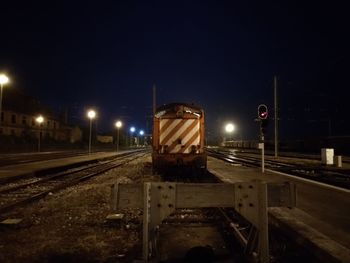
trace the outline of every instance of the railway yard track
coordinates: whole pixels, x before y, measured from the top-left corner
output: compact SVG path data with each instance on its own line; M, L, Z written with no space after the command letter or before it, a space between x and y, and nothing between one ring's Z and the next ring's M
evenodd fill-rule
M274 171L285 173L294 176L312 180L347 189L350 189L350 170L332 168L324 167L320 165L312 164L307 165L303 164L294 164L279 160L274 160L271 158L265 158L265 168ZM261 166L261 157L257 156L243 155L239 153L235 154L229 151L224 151L208 150L208 155L225 161L234 164L243 165L249 167L257 167Z
M169 224L183 225L185 229L190 228L194 225L198 228L205 232L208 227L220 232L222 240L212 239L217 240L208 246L196 246L187 251L186 256L196 253L197 259L203 257L214 257L213 261L228 257L232 257L238 262L246 262L241 260L247 260L247 249L251 235L254 233L254 226L233 209L226 208L201 209L179 209L167 219L165 220L166 230ZM267 160L266 163L269 169L295 176L309 179L344 188L349 188L349 178L346 171L333 171L324 167L312 166L304 166L273 160ZM319 262L320 258L311 253L309 249L291 239L274 223L270 228L270 262L292 262L301 260L309 262ZM232 154L212 152L208 155L235 164L251 167L260 167L260 159L249 156L233 156ZM208 172L205 182L219 183L219 180L213 175ZM169 239L175 237L179 232L179 228L172 232L168 230L165 231L165 236ZM229 252L220 250L215 244L221 244L224 239L226 248L230 247ZM187 179L184 183L201 183L201 181ZM327 195L333 190L325 190ZM258 260L253 256L250 260ZM163 253L169 249L163 249ZM232 251L237 252L232 255ZM329 262L326 258L324 262Z
M51 160L55 159L72 157L86 155L86 151L75 151L73 152L53 152L29 154L16 154L2 155L0 159L0 167L3 167L9 165L13 165L31 163L41 161Z
M5 184L0 187L0 214L17 208L18 207L40 199L55 192L77 184L114 168L118 167L138 158L142 157L146 153L137 151L135 152L128 153L118 156L111 160L101 161L97 164L89 165L53 174L25 179L21 179Z
M161 258L155 259L163 262L201 262L247 262L251 260L255 262L259 261L254 253L247 255L253 251L248 252L251 240L251 235L257 235L257 230L253 224L243 217L232 208L222 207L215 208L181 208L176 210L163 220L162 225L159 229L159 240L155 242L161 244L159 249L151 248L152 253L159 253ZM270 262L283 262L286 260L291 260L295 261L305 259L309 262L318 262L313 256L308 254L303 247L285 238L277 229L273 229L271 238L270 257ZM185 176L181 175L177 177L172 173L170 177L163 173L158 182L166 183L173 182L177 184L193 185L196 184L222 184L219 178L209 172L204 176L199 178L190 173ZM157 207L161 207L164 205L160 202ZM293 250L293 255L287 254ZM185 254L185 259L180 256ZM160 189L164 186L156 186ZM257 242L257 236L254 242ZM162 193L163 196L168 194Z
M247 252L250 248L249 243L257 232L256 227L233 208L227 207L193 207L187 208L179 206L166 217L157 231L159 247L159 251L151 250L160 255L159 262L255 262L259 261L256 254ZM200 177L189 172L185 176L181 172L178 176L163 174L153 174L151 170L151 164L144 161L151 159L147 151L120 156L116 159L107 160L57 173L48 175L24 179L0 186L0 214L6 215L8 211L16 213L16 208L24 205L71 186L112 169L121 166L138 158L143 157L142 161L147 172L136 175L128 183L136 182L143 185L145 183L176 184L177 189L182 193L182 187L201 185L226 185L215 175L208 171L205 176ZM319 262L319 257L311 253L309 249L289 237L274 224L269 226L269 262L274 263L305 261L312 263ZM140 243L146 244L142 240L142 228L145 224L145 215L139 209L133 212L128 207L126 210L118 209L117 214L127 215L117 224L112 223L101 230L120 233L129 236L131 231L140 237L136 250L127 254L124 250L117 255L116 262L131 262L142 257L140 253ZM245 158L239 156L225 155L217 153L209 153L217 158L234 164L255 167L259 166L259 160L253 157ZM270 166L282 170L295 169L292 163L277 163L271 160ZM188 200L200 198L200 192L188 191L193 196ZM163 207L163 201L158 201L158 208ZM162 193L162 198L166 197L169 193ZM215 195L220 196L220 189Z

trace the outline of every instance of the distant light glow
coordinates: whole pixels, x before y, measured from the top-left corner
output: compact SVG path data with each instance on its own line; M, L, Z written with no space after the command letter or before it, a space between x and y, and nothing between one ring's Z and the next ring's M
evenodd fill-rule
M225 127L225 131L229 133L233 132L235 130L235 126L231 123L228 123Z
M142 130L140 130L139 133L142 137L144 135L144 131Z
M88 118L93 119L96 117L96 112L93 110L89 110L87 114Z
M119 129L121 126L122 128L122 122L121 121L117 121L115 124L115 126Z
M135 132L136 128L135 127L131 127L130 130L131 133Z
M9 82L9 78L4 74L0 74L0 83L1 85L6 84Z
M41 116L39 116L36 118L36 122L40 124L44 122L44 120L43 116L39 115Z

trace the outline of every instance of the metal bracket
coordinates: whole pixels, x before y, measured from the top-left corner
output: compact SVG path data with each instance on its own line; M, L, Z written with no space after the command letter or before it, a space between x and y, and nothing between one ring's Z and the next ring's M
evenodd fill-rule
M159 226L164 219L168 216L175 211L175 191L176 183L144 183L144 202L143 225L143 257L146 261L146 259L159 256L158 238L159 232Z
M268 225L267 206L287 206L291 207L295 206L296 199L295 186L289 183L280 184L282 183L267 184L264 182L254 181L252 182L242 182L231 184L195 184L152 182L142 184L114 184L112 187L112 196L111 205L113 210L124 208L143 208L143 258L146 263L151 259L159 262L158 243L159 227L163 220L178 208L230 207L232 207L252 224L251 232L245 242L246 246L245 251L249 254L257 253L259 262L264 263L269 263Z

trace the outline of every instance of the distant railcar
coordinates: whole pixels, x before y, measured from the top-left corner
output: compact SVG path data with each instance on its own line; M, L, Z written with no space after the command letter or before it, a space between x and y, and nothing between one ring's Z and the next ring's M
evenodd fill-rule
M159 172L177 167L188 167L198 170L205 171L207 166L207 156L204 147L204 111L199 107L191 104L181 103L170 103L157 108L153 120L153 151L152 155L153 169Z

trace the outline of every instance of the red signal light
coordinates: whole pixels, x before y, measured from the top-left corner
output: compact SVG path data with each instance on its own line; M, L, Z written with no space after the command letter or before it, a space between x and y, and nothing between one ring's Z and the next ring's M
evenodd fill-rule
M266 105L262 104L258 106L258 117L261 119L267 119L268 115L268 110Z

